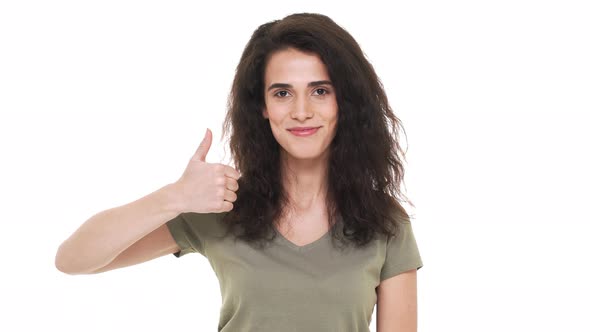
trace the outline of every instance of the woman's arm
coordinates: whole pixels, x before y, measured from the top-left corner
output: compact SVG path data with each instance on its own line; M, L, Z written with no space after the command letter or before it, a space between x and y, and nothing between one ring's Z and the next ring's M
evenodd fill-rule
M377 289L377 332L417 332L417 270L413 269L382 281Z
M90 274L114 261L122 252L130 248L134 248L117 260L119 267L136 263L160 256L176 248L169 233L165 233L165 223L181 213L174 184L169 184L139 199L124 205L99 212L85 222L67 239L59 246L55 259L55 264L58 270L68 274ZM138 241L151 233L152 238L157 237L161 241ZM149 243L153 245L149 248L145 246ZM152 233L156 228L160 231ZM116 268L112 265L109 269ZM136 241L138 244L132 247Z

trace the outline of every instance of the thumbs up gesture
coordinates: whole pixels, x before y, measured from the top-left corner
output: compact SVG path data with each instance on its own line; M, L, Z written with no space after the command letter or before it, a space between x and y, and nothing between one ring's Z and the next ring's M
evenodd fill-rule
M241 175L238 171L231 167L220 163L206 163L206 157L212 142L212 135L211 130L207 129L205 136L191 159L182 175L173 185L176 191L177 196L181 201L182 212L195 212L199 213L222 212L233 210L233 203L237 198L238 183L237 181Z

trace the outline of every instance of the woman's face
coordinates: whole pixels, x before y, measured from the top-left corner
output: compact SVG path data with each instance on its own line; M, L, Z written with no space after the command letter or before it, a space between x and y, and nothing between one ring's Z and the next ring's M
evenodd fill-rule
M265 108L263 112L264 118L268 119L274 136L277 141L289 158L302 159L322 159L329 150L329 146L336 132L338 115L338 108L335 94L326 67L317 55L302 52L293 48L275 52L270 58L265 71L264 84ZM297 127L308 127L319 128L314 131L303 132L291 129Z

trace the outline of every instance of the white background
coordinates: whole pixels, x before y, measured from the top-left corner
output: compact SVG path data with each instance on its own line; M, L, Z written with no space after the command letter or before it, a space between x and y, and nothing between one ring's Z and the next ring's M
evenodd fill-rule
M128 203L178 179L209 126L215 138L207 162L228 162L219 139L226 99L239 57L252 32L263 23L301 11L325 13L350 32L360 44L382 80L394 111L402 120L407 136L406 193L414 204L414 230L425 265L418 273L419 295L419 331L590 331L589 244L588 116L590 111L589 12L580 1L413 1L384 3L364 0L349 6L339 1L252 2L192 1L5 1L0 4L0 181L2 266L0 331L216 331L221 301L217 280L206 258L195 253L178 259L170 255L150 262L96 275L65 275L53 266L57 247L88 218L102 210ZM375 332L375 313L370 328Z

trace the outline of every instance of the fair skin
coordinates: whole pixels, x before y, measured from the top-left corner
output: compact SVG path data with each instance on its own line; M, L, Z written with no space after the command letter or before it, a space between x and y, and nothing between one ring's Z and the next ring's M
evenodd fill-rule
M265 108L262 115L268 120L274 136L281 147L281 165L286 170L284 184L290 198L292 207L287 217L277 229L297 245L304 245L316 240L329 230L325 208L325 198L327 189L326 172L329 153L329 146L336 133L338 114L338 107L335 94L326 67L317 55L306 53L290 48L275 53L270 57L265 73ZM416 269L385 279L377 288L377 332L415 332L417 328L417 302ZM307 137L299 137L290 133L286 128L297 127L320 127L315 134Z
M377 332L417 332L417 270L413 269L382 281L377 288L377 315L376 320Z
M268 61L265 73L265 108L262 113L263 117L268 120L274 136L281 147L281 166L285 170L284 185L290 198L290 208L285 219L279 223L278 227L281 232L293 233L284 236L300 246L314 241L328 231L327 217L324 205L327 185L325 178L329 151L328 147L336 132L338 108L334 91L326 68L318 56L304 53L290 48L275 53ZM293 127L320 127L315 134L307 137L297 137L286 129ZM291 232L287 232L283 228L290 228Z

